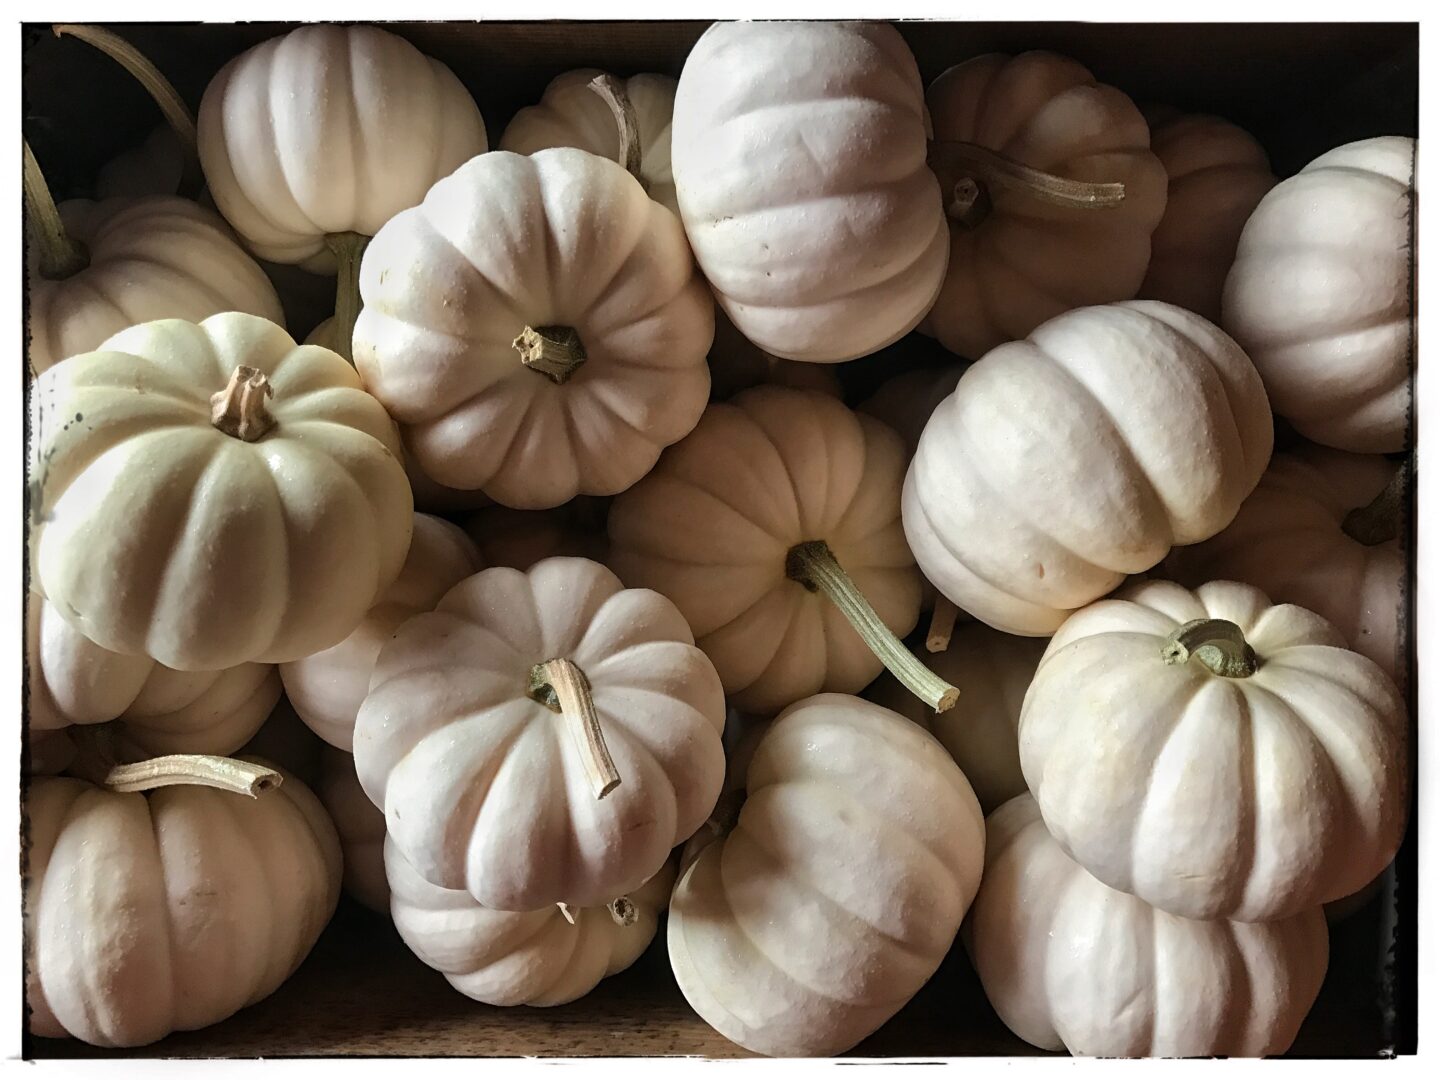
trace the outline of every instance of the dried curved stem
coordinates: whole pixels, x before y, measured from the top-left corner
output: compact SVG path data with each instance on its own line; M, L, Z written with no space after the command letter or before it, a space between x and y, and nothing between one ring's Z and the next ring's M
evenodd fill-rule
M1402 513L1408 502L1409 483L1413 459L1407 459L1399 465L1394 475L1383 490L1367 506L1351 510L1343 519L1342 528L1347 535L1363 545L1372 546L1395 539L1399 535Z
M1246 678L1258 671L1259 661L1253 649L1246 640L1240 627L1234 623L1224 619L1197 619L1186 623L1175 630L1167 639L1161 650L1161 657L1167 665L1183 664L1194 658L1217 676L1228 678Z
M1016 191L1042 202L1077 210L1099 210L1118 207L1125 199L1125 185L1118 182L1101 183L1072 180L1021 164L977 144L955 141L935 141L930 144L927 160L942 184L947 214L956 221L972 227L989 215L991 191L1001 189Z
M220 756L179 754L153 758L131 764L114 765L105 776L102 784L111 790L122 793L147 791L166 786L191 785L206 786L254 797L281 784L284 778L275 770L250 762Z
M63 280L88 267L90 257L84 246L69 236L39 164L27 141L23 141L23 200L32 231L31 242L37 246L40 274L48 280Z
M530 696L567 719L596 800L603 799L622 782L608 750L590 692L588 681L579 667L566 658L555 658L536 665L530 673Z
M615 117L619 138L619 153L618 160L648 191L648 187L641 173L642 161L642 149L636 112L623 82L609 73L601 73L588 83L587 87L603 99Z

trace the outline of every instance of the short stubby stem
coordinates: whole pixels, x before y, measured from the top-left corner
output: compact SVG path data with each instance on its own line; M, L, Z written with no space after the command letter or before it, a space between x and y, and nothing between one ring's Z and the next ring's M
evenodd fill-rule
M952 220L966 228L972 229L977 227L988 218L993 207L988 190L974 177L962 176L955 181L951 190L949 202L946 208L946 214Z
M991 193L1001 189L1015 191L1038 201L1077 210L1109 209L1121 205L1125 197L1124 183L1078 181L1048 173L1012 160L996 152L972 143L953 141L935 141L930 144L927 161L940 182L945 196L947 216L963 226L973 229L991 213Z
M563 918L571 925L575 925L577 921L575 915L568 904L559 901L556 905Z
M511 344L519 353L523 365L543 375L559 385L564 383L586 362L586 353L579 335L573 328L565 326L542 326L535 329L527 325Z
M336 295L333 330L339 353L344 359L353 364L353 345L354 327L362 306L359 288L359 277L362 259L370 238L353 232L326 235L326 244L337 259Z
M113 766L103 779L103 785L113 791L124 793L148 791L160 787L186 785L206 786L254 797L281 784L284 777L277 771L255 763L219 756L178 754L158 757L134 763Z
M266 406L266 398L273 396L273 388L265 374L252 367L241 365L235 368L225 389L211 396L211 422L220 432L245 442L257 441L275 426L276 421Z
M958 615L958 610L955 604L942 594L937 592L926 639L926 650L931 653L941 653L948 649Z
M633 926L638 919L638 910L635 904L626 896L619 896L612 901L606 906L614 922L621 927Z
M587 85L590 90L598 95L609 107L616 122L619 141L618 162L648 191L648 186L642 174L642 147L640 137L638 118L623 82L607 72L594 77Z
M530 697L563 716L568 723L595 798L603 799L621 783L621 778L611 758L591 695L589 683L581 669L567 658L555 658L536 665L530 672L528 693Z
M1183 664L1194 658L1216 676L1233 679L1248 678L1258 670L1260 661L1238 625L1227 620L1206 618L1189 621L1178 628L1166 639L1161 650L1162 661L1170 665Z
M951 709L958 699L959 691L927 668L884 623L836 559L822 539L798 544L787 555L786 576L809 589L823 593L839 609L869 648L901 683L938 713Z
M1402 462L1385 488L1368 505L1349 511L1343 520L1342 529L1352 539L1365 546L1373 546L1393 540L1399 535L1402 512L1407 505L1411 460Z
M89 255L84 246L69 236L37 160L28 144L23 142L23 201L32 232L31 241L37 248L39 273L47 280L64 280L85 269L89 264Z

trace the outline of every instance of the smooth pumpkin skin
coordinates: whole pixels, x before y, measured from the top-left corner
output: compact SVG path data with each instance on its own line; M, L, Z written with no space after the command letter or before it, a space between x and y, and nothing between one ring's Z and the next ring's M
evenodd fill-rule
M964 773L986 814L1026 789L1020 764L1017 734L1022 701L1048 643L1043 639L1009 636L982 624L957 625L947 650L923 655L928 668L962 691L956 707L938 715L887 672L866 692L866 698L912 720L939 740Z
M27 998L30 1033L43 1037L71 1036L100 1047L141 1047L176 1031L194 1030L220 1021L271 994L302 963L335 909L340 890L341 856L334 829L316 797L292 775L256 798L194 785L166 787L143 794L116 794L78 779L50 778L33 783L25 799L30 839L26 883Z
M1138 296L1177 304L1218 323L1221 317L1221 297L1243 227L1260 200L1277 182L1264 149L1246 130L1218 117L1200 114L1179 114L1151 124L1151 148L1168 175L1168 196L1165 211L1151 238L1151 259Z
M1253 585L1213 581L1192 592L1172 582L1148 581L1128 587L1072 616L1052 639L1024 701L1019 734L1023 773L1051 832L1070 855L1104 883L1185 918L1261 921L1283 918L1357 891L1385 869L1400 844L1406 817L1406 709L1396 685L1372 661L1347 649L1341 633L1318 616L1294 605L1274 605ZM1196 660L1169 666L1159 656L1167 635L1189 619L1220 618L1238 624L1260 661L1259 669L1247 678L1220 678Z
M665 454L652 474L613 501L610 514L611 565L629 585L654 589L675 601L718 671L730 702L743 711L771 715L797 699L822 691L859 692L883 667L833 602L786 576L787 554L796 544L823 539L887 626L902 637L916 624L920 601L920 579L900 527L898 495L905 455L899 436L882 424L818 393L764 385L742 392L727 403L711 404L696 431Z
M143 655L120 655L96 645L64 620L47 600L31 594L26 615L26 639L29 682L27 721L33 737L37 733L118 721L121 737L151 756L179 753L228 755L246 744L263 724L281 695L280 679L273 665L249 663L218 671L183 672L172 670Z
M1026 340L999 346L964 372L954 393L933 412L908 471L902 499L906 537L924 576L960 608L1005 633L1048 636L1075 610L1115 589L1128 574L1149 570L1163 559L1172 545L1203 541L1229 524L1265 469L1274 443L1272 419L1261 379L1242 351L1216 327L1185 309L1153 301L1133 301L1071 311L1036 328Z
M1140 111L1123 92L1101 83L1080 63L1054 53L1034 51L1014 56L987 53L946 70L925 93L936 139L973 143L1025 165L1073 180L1124 183L1126 196L1119 206L1101 210L1062 208L1007 189L988 190L992 212L974 228L948 222L949 263L944 282L925 327L951 352L973 360L1004 342L1024 337L1043 322L1074 308L1133 298L1140 287L1151 255L1150 238L1166 207L1166 174L1150 147L1150 131Z
M449 589L485 566L473 542L459 526L436 516L415 513L411 543L399 576L383 591L358 625L344 640L324 650L279 666L288 699L300 718L329 744L348 753L352 747L355 718L366 695L377 656L398 627L411 616L432 610Z
M71 200L58 205L68 235L87 249L90 265L66 279L48 280L40 272L37 245L30 245L27 262L29 354L30 369L38 375L69 357L96 350L109 338L135 324L171 317L197 321L224 311L243 311L284 325L281 302L265 273L237 242L227 226L214 212L171 194L131 199Z
M367 908L382 914L390 912L390 889L387 881L384 857L385 837L385 818L383 812L370 802L359 782L352 755L327 744L322 750L320 772L316 793L336 829L343 856L343 888L346 893Z
M197 116L198 152L211 195L223 215L259 257L321 273L335 273L335 258L326 245L326 235L352 232L371 237L395 214L419 203L431 185L488 147L483 119L465 88L446 66L426 56L401 37L372 26L314 24L258 44L225 64L206 87Z
M984 825L978 804L965 778L933 738L889 710L845 695L824 694L799 701L781 713L756 746L746 774L746 798L732 832L704 848L682 872L672 898L666 939L675 976L690 1005L725 1037L755 1052L776 1056L832 1056L846 1051L882 1025L922 987L948 951L979 884L984 852Z
M1405 449L1413 367L1414 289L1411 236L1416 140L1388 135L1347 144L1323 154L1268 193L1245 224L1223 294L1222 325L1246 350L1263 376L1275 410L1311 441L1353 452L1382 453Z
M482 907L464 890L446 890L427 881L410 866L393 842L384 842L384 868L389 877L391 916L402 939L423 962L443 973L452 987L469 998L495 1006L525 1005L543 1007L566 1004L587 995L603 979L629 968L648 947L657 931L659 913L666 907L676 872L672 858L642 887L627 894L636 912L636 921L626 928L618 925L605 905L572 910L573 924L553 905L534 911L498 911Z
M1315 612L1340 630L1350 647L1378 664L1397 684L1404 685L1406 664L1401 652L1402 611L1407 593L1405 555L1398 538L1368 547L1342 531L1347 512L1368 505L1387 486L1398 466L1380 456L1351 454L1311 444L1275 455L1256 489L1227 528L1202 544L1174 549L1164 565L1164 576L1192 587L1217 579L1242 581L1259 588L1276 601L1295 604Z
M212 671L248 662L279 663L304 656L342 640L399 572L411 539L411 495L399 458L399 434L379 403L361 389L357 373L336 354L316 346L297 346L282 328L255 316L230 312L195 323L167 319L139 325L41 375L35 384L33 562L37 587L84 636L115 653L144 654L181 671ZM265 373L274 392L265 405L277 424L254 443L228 436L211 424L211 400L241 364Z
M371 801L385 810L388 834L417 872L437 886L466 890L486 908L530 912L563 901L575 908L602 904L641 885L658 871L673 847L696 830L712 810L723 780L722 728L726 711L719 679L673 603L646 589L626 589L611 571L589 560L559 557L543 560L525 572L498 566L466 579L449 591L433 611L405 621L382 651L355 728L354 754L359 779ZM599 724L622 782L600 801L584 774L571 723L527 695L531 668L554 658L570 659L588 679Z
M992 1006L1015 1035L1042 1049L1105 1057L1253 1057L1286 1052L1318 994L1328 963L1328 932L1318 907L1272 922L1195 921L1171 915L1097 881L1067 855L1048 833L1033 797L1021 794L991 814L986 823L985 871L963 938Z
M747 339L779 358L824 363L840 362L877 351L912 330L933 304L945 269L948 239L937 182L925 163L929 127L919 73L909 49L895 28L878 22L717 22L704 33L687 56L675 97L671 160L680 210L691 245L721 307Z
M557 506L578 494L609 495L624 489L648 472L663 449L693 429L710 391L705 357L713 336L713 305L696 271L679 221L618 164L573 148L555 148L524 156L501 151L479 156L433 187L421 205L396 217L371 241L362 266L359 289L365 306L355 326L354 357L367 387L406 429L406 441L426 475L449 487L482 490L495 501L519 509ZM588 358L563 384L523 365L514 341L524 329L566 325L577 332Z
M521 108L507 124L497 148L525 155L553 147L575 147L619 163L621 147L618 124L608 104L587 85L604 72L597 68L584 68L561 73L549 82L538 104ZM641 152L639 174L648 195L678 216L679 212L671 166L671 130L677 80L665 75L642 73L619 80L635 111Z

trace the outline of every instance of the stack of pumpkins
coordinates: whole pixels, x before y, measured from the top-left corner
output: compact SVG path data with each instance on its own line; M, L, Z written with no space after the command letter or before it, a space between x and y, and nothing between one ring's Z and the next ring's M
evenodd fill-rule
M127 1047L216 1022L276 989L316 942L344 884L462 993L495 1005L568 1003L634 962L665 910L673 974L695 1011L732 1041L767 1055L841 1054L881 1026L929 979L960 934L997 1013L1029 1043L1086 1054L1269 1054L1289 1047L1327 968L1325 905L1366 888L1397 851L1409 801L1398 626L1407 587L1398 531L1410 399L1413 139L1381 137L1334 149L1278 185L1253 138L1215 118L1142 111L1075 61L1047 53L969 58L925 87L901 35L882 24L729 23L706 31L675 80L574 70L557 78L490 151L479 111L454 74L395 35L369 27L304 27L250 49L213 77L195 122L155 69L111 33L67 26L138 73L176 133L103 174L103 201L54 205L30 153L32 438L27 943L31 1031ZM941 367L898 375L857 410L845 405L834 365L881 350L917 328L954 355ZM280 323L287 268L337 276L333 315L299 346ZM1272 458L1272 409L1310 442ZM928 664L904 644L929 608ZM318 761L294 737L300 720L329 745ZM215 211L174 193L202 178Z

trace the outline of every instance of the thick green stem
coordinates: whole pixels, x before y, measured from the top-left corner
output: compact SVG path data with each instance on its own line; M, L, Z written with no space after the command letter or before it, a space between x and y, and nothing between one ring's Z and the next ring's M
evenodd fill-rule
M1232 622L1220 619L1197 619L1186 623L1173 632L1162 647L1160 656L1167 665L1183 664L1194 658L1218 677L1237 679L1250 677L1258 670L1259 661L1253 649L1245 639L1241 628Z
M591 695L588 681L579 667L566 658L557 658L535 665L529 675L529 696L567 720L596 800L603 799L622 782L608 750Z
M65 279L86 268L90 258L84 246L70 238L38 163L27 141L23 141L23 199L32 234L29 241L37 246L40 275L49 280Z
M588 88L602 98L610 109L615 119L619 138L619 153L617 159L648 192L648 186L641 172L642 164L642 148L637 115L623 82L610 74L602 73L590 81Z
M535 329L527 325L511 344L519 352L522 364L559 384L565 383L586 361L586 352L578 334L573 328L565 326L542 326Z
M950 709L957 702L959 691L927 668L884 623L836 559L824 541L811 541L794 546L787 555L787 576L813 591L818 590L836 605L865 643L891 673L908 689L938 713Z
M339 354L353 365L353 337L355 324L362 306L359 289L359 277L363 254L371 238L353 232L326 235L326 244L337 259L336 296L333 331Z
M1399 534L1402 513L1408 502L1408 493L1411 468L1411 458L1401 463L1387 485L1367 506L1351 510L1343 519L1342 528L1347 535L1363 545L1372 546L1395 539Z
M1022 193L1038 201L1077 210L1107 209L1119 206L1126 196L1123 183L1100 183L1072 180L1021 164L976 144L952 141L935 141L930 144L928 162L940 181L947 215L961 225L973 229L991 213L991 191L1005 189Z
M181 192L198 194L203 187L203 176L198 157L196 121L191 111L172 84L146 56L119 35L100 27L75 24L57 24L51 28L56 37L72 36L99 50L117 62L139 82L159 108L183 148L185 160L181 183Z

